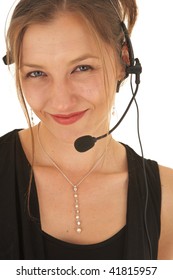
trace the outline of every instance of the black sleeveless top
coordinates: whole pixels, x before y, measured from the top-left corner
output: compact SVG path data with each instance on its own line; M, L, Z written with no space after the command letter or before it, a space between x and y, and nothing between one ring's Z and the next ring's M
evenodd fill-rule
M72 244L55 238L51 236L44 232L43 233L43 237L45 249L45 253L46 259L57 260L69 260L69 258L72 260L101 260L105 259L110 260L119 260L123 259L124 246L125 236L126 227L123 227L119 232L110 238L102 242L96 244L88 245L82 245Z
M38 200L34 177L31 185L30 208L32 217L29 217L27 207L27 194L30 175L30 166L23 151L18 134L18 130L14 130L0 138L0 259L10 259L14 260L21 259L29 260L34 259L70 259L115 259L134 260L157 259L158 247L160 232L161 189L160 179L158 165L155 161L145 160L146 171L148 184L148 198L146 216L148 236L146 233L146 224L144 221L144 215L146 203L146 188L143 169L142 158L133 151L129 146L125 145L128 163L129 182L128 191L127 205L126 226L109 239L94 245L77 245L64 242L56 239L41 231ZM149 241L151 246L151 251L149 247Z

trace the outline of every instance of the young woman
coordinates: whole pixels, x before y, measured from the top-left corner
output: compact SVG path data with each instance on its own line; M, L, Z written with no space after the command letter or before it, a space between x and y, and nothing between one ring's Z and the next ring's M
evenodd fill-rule
M12 131L0 138L0 176L1 180L0 193L0 259L154 259L173 259L173 221L170 215L173 211L173 170L159 166L155 161L144 160L129 147L116 141L109 135L101 140L91 149L84 153L78 152L74 146L75 140L84 135L96 136L108 133L110 114L116 92L122 82L127 75L126 70L130 63L129 46L126 41L122 22L126 20L129 34L130 34L137 18L137 9L135 1L69 0L20 0L13 13L7 35L7 49L6 64L15 64L17 92L30 126L29 129ZM37 126L32 125L32 116L28 116L27 103L41 121Z

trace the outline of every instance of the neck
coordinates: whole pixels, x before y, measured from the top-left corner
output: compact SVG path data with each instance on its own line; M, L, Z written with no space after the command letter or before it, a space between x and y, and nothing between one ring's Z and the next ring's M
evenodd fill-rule
M76 171L76 166L79 173L84 171L90 169L91 167L100 157L106 150L111 139L111 135L100 141L90 150L84 153L81 153L75 150L74 143L70 143L62 141L56 138L44 125L40 123L39 127L35 127L35 133L36 141L38 145L37 150L39 151L40 157L42 164L47 165L52 165L49 158L43 153L43 149L63 170L70 170L71 172ZM39 137L42 147L41 149L37 136L39 132ZM104 156L103 161L104 163Z

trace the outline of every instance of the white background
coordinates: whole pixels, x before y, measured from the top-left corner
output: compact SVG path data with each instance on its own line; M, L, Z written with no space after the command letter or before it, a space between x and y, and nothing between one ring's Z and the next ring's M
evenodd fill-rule
M137 0L139 11L139 15L138 20L133 32L132 39L135 55L140 59L143 69L140 87L137 98L140 109L140 129L144 152L145 157L157 160L160 164L173 167L173 152L172 145L173 141L172 122L173 118L172 101L173 92L172 87L173 74L172 35L172 0L161 1L155 0ZM0 60L0 136L13 129L27 127L24 115L17 99L13 79L7 68ZM121 125L113 134L116 139L120 141L128 144L133 147L136 151L140 153L136 129L136 110L134 104L130 111ZM117 96L116 103L116 110L117 116L112 121L113 126L125 109L131 97L129 79L125 84ZM1 1L0 7L1 11L0 24L0 57L4 56L6 51L4 39L5 23L8 12L14 0Z

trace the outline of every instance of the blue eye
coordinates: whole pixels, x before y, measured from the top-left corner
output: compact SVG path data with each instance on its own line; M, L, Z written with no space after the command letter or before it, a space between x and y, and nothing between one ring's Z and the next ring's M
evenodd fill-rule
M79 65L81 66L77 66L73 72L85 72L93 69L91 66L87 65Z
M28 72L27 77L36 78L38 78L43 76L47 76L46 75L44 72L40 71L34 71L29 73Z

